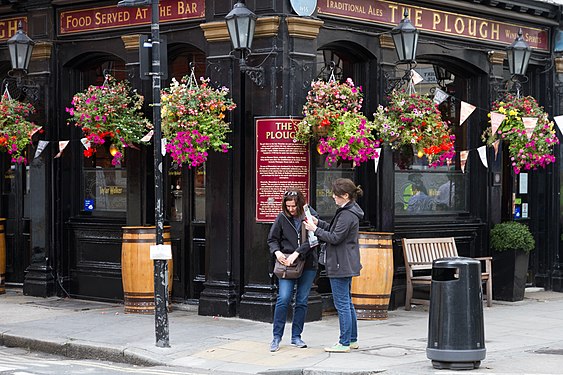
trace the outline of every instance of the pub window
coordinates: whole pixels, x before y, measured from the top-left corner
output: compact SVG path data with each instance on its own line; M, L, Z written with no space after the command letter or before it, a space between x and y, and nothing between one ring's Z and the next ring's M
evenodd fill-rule
M467 184L469 180L469 169L462 172L458 155L459 151L465 149L467 142L467 123L459 126L459 115L457 110L459 103L454 98L458 97L464 90L466 81L449 73L447 79L437 80L434 67L429 64L419 64L415 69L425 79L422 83L416 85L416 91L421 94L432 94L437 86L448 93L450 97L439 106L443 120L449 121L456 137L456 156L450 164L436 167L429 167L425 156L419 157L412 147L407 146L395 151L393 155L395 174L394 212L397 216L406 217L416 215L438 215L468 212L468 197Z
M89 159L82 154L83 164L82 187L82 212L103 216L124 215L127 209L127 157L123 158L120 165L112 165L113 154L117 151L111 143L107 142L97 148L96 152ZM116 61L102 63L82 72L83 89L90 85L103 85L106 72L112 75L118 80L128 79L124 64Z

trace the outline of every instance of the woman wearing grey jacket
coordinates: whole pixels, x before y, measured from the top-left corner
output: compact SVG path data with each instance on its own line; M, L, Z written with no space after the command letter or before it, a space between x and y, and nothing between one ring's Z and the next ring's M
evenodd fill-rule
M355 309L352 303L350 290L352 277L359 275L361 268L358 238L359 234L359 221L363 218L364 213L355 200L363 194L362 190L349 179L339 178L334 181L332 185L333 198L338 208L334 217L330 223L314 218L312 222L306 220L305 225L307 230L313 231L320 241L325 242L326 263L325 268L330 281L334 304L338 312L340 331L339 342L333 346L324 349L328 352L348 352L352 349L360 348L357 342L357 321Z

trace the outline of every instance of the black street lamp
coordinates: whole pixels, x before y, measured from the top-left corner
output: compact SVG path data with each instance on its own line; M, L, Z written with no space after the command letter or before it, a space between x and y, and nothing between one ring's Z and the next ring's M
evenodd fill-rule
M250 54L255 32L257 17L253 12L246 7L244 0L239 0L225 18L230 38L234 49L241 52L240 65L240 70L248 75L254 83L261 87L264 87L264 71L263 67L251 67L246 64L246 59Z
M514 83L516 90L516 96L520 98L521 87L522 89L522 83L527 81L526 72L531 55L532 49L524 40L522 36L522 29L520 28L517 36L513 43L510 46L506 48L510 75L511 75L511 79Z
M416 59L416 53L419 34L419 30L413 26L409 18L408 10L405 9L404 13L404 17L397 26L392 29L391 33L395 47L400 63L413 63Z
M396 64L408 64L408 68L403 76L404 77L398 77L388 78L387 84L384 92L387 94L401 87L405 83L410 82L412 74L411 72L413 65L416 65L416 54L419 34L419 30L414 27L409 19L409 14L407 9L404 10L404 18L400 21L398 25L390 31L399 60ZM409 84L409 90L412 88Z
M250 51L254 36L256 25L257 16L250 10L246 6L244 0L239 0L225 18L230 38L235 50Z
M439 86L443 89L447 88L446 87L445 81L448 81L452 79L452 73L447 70L448 69L439 65L433 65L433 69L435 73L436 80Z
M32 54L33 47L35 43L23 30L21 20L18 25L18 30L7 42L11 60L11 65L13 70L20 70L27 73Z
M507 55L510 74L514 77L514 75L521 76L525 75L531 55L532 50L530 46L525 42L522 36L522 29L519 29L518 35L514 41L507 49Z
M154 171L155 193L155 211L156 245L160 246L164 244L163 233L164 229L163 192L162 155L161 102L161 51L159 29L159 0L123 0L118 2L118 6L131 7L151 6L152 68L150 74L152 78L154 141ZM169 347L169 328L167 307L168 303L168 277L167 260L163 259L154 259L155 325L156 347Z

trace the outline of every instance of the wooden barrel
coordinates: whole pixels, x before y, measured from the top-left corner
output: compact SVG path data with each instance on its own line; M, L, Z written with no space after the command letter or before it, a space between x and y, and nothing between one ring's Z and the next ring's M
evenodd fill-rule
M6 251L5 230L5 224L6 218L0 218L0 294L6 293L5 285L6 275Z
M359 237L359 242L361 262L363 267L360 276L352 278L351 293L352 301L356 310L357 318L370 320L381 319L387 319L388 315L388 309L392 287L393 275L393 262L392 233L370 232L360 232Z
M155 307L154 298L154 261L150 259L150 246L156 244L156 232L154 226L132 226L123 228L122 253L121 258L125 313L154 314ZM168 260L168 281L169 295L171 294L172 286L173 264L172 260ZM171 244L170 235L170 227L165 225L163 234L164 244Z

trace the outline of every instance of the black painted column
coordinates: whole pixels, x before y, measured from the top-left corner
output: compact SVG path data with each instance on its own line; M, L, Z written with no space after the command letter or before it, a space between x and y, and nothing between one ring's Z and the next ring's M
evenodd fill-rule
M561 238L563 231L563 218L562 214L563 210L559 199L561 188L561 179L563 168L563 149L561 145L555 145L557 161L554 168L553 179L553 194L552 198L554 202L552 221L558 224L552 226L555 238L548 248L554 249L553 258L553 265L551 275L551 287L553 291L559 292L563 292L563 248ZM563 107L563 58L560 57L555 59L555 65L556 69L555 78L554 102L553 111L554 114L561 114Z
M45 297L55 294L55 278L53 268L56 260L52 244L54 243L52 200L53 183L51 179L52 157L58 151L58 142L51 142L39 157L34 159L35 148L27 157L30 164L30 185L29 200L31 263L25 272L23 291L25 295ZM38 139L49 139L54 134L52 125L57 123L50 117L55 113L51 109L54 105L50 101L51 96L50 81L49 71L51 44L47 43L38 43L35 48L41 52L38 59L32 59L33 69L42 72L38 74L30 72L28 77L37 87L38 92L35 99L31 93L29 97L37 112L33 120L38 124L44 127L45 134ZM55 153L51 154L54 148Z
M229 87L237 107L230 118L232 131L229 141L232 147L227 153L210 152L206 166L206 279L200 296L198 314L212 316L235 316L237 312L237 288L240 277L241 241L240 237L242 222L242 215L240 211L241 188L244 180L240 177L241 169L241 159L243 155L242 112L245 104L241 102L240 90L237 89L239 82L237 78L238 69L233 71L233 60L229 55L226 45L219 46L211 45L211 54L208 61L211 82Z
M273 320L277 291L275 280L271 275L271 259L267 243L267 238L271 225L256 223L255 203L256 199L256 184L254 176L256 169L255 155L256 151L255 128L254 119L259 116L302 116L302 109L311 82L317 75L316 58L317 38L322 21L298 17L288 16L284 17L271 17L266 20L274 27L279 26L278 35L271 38L255 40L256 56L251 64L255 66L262 61L265 72L265 87L261 88L248 78L245 79L247 100L245 121L246 145L245 169L247 173L245 180L244 198L246 203L243 208L245 213L244 244L244 291L241 297L239 316L243 318L269 322ZM314 285L309 296L307 321L322 319L322 300ZM315 173L312 168L309 173Z

